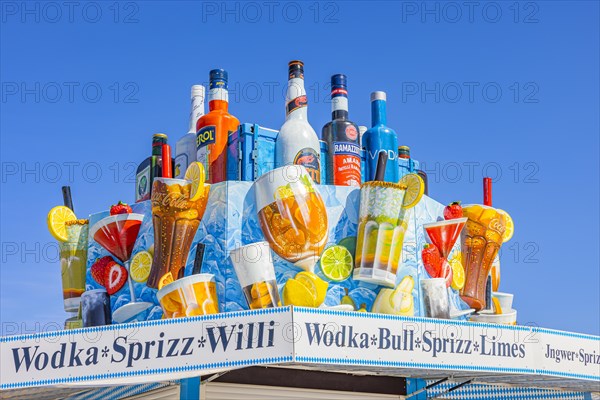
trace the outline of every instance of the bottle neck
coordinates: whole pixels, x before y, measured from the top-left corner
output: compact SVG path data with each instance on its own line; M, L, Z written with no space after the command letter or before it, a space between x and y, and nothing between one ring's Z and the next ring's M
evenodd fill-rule
M382 100L376 100L371 102L372 122L372 126L379 125L379 124L383 125L387 124L386 101Z
M343 87L333 88L331 93L332 113L332 119L337 119L348 120L348 103L347 90Z
M228 90L222 87L218 88L214 88L209 90L208 100L209 102L209 111L220 110L227 112L228 110Z
M304 85L304 80L301 78L293 78L288 81L288 87L286 95L286 119L307 119L307 102L306 91Z
M195 134L196 132L196 126L198 119L204 115L204 96L197 95L199 96L192 96L191 102L190 123L188 133Z

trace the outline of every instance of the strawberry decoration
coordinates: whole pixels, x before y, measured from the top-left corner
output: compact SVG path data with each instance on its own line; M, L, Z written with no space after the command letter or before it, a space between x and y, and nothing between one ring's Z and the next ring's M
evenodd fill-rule
M429 275L433 278L437 278L442 276L443 260L439 251L436 246L429 244L425 244L421 254L424 266Z
M126 203L120 201L116 204L111 206L110 211L110 215L124 214L128 213L132 213L132 208Z
M122 266L115 262L111 256L106 256L96 260L91 268L91 275L96 282L106 288L108 294L111 295L119 291L126 283L128 276L127 270Z
M464 217L463 216L463 211L459 201L456 201L451 203L444 208L443 215L445 220L455 219Z

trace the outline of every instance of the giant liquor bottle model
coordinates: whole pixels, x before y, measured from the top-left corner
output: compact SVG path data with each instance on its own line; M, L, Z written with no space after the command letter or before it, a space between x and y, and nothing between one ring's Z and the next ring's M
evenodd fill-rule
M151 191L154 178L162 176L162 146L167 143L167 134L158 133L153 135L152 144L152 155L140 163L136 171L135 201L138 202L149 200L151 196Z
M377 91L371 94L372 127L365 132L362 138L362 145L365 150L366 160L365 164L364 179L365 182L374 180L379 153L383 151L388 154L388 160L383 181L396 183L399 179L399 175L397 159L398 140L395 131L386 126L387 122L386 103L386 92Z
M191 162L196 161L197 154L196 141L196 128L197 122L204 114L205 87L201 85L193 85L191 91L191 109L188 133L179 139L176 144L176 151L174 175L176 179L183 179L188 166Z
M321 183L320 152L320 143L314 130L308 122L307 113L307 99L304 84L304 67L302 62L297 60L289 62L289 78L286 99L286 119L279 132L275 147L275 164L277 168L288 165L299 165L304 166L315 183Z
M209 113L201 117L198 121L196 126L197 134L197 161L202 163L205 169L208 183L217 183L227 180L227 151L228 137L239 128L239 120L228 112L228 92L227 88L228 76L227 72L222 69L215 69L210 71L209 79L210 78L208 99L209 103Z
M334 185L353 186L360 186L361 180L361 167L359 137L359 130L356 124L348 120L347 77L342 74L336 74L331 77L331 84L332 120L325 124L322 130L322 139L327 142L329 150L327 160L327 182Z

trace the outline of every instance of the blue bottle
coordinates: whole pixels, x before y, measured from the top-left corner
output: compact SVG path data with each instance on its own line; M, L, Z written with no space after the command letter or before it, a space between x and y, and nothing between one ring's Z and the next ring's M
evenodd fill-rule
M372 127L365 132L362 139L362 144L365 150L365 174L364 182L374 180L378 156L381 151L387 152L388 156L384 178L384 181L397 183L399 179L399 171L397 158L398 142L395 131L386 126L387 121L386 106L386 92L377 91L371 94Z

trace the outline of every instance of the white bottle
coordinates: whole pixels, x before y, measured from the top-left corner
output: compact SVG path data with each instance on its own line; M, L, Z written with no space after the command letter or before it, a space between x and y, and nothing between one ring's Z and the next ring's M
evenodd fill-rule
M308 122L307 113L307 104L306 91L304 86L303 63L299 61L290 61L289 66L289 78L286 99L286 119L279 132L275 147L275 164L277 168L288 165L301 165L306 168L315 183L321 183L320 150L320 143L315 131Z
M190 123L188 133L179 139L176 144L175 168L174 173L175 178L182 179L190 163L196 161L196 155L197 151L196 146L196 124L199 118L204 115L205 88L201 85L193 85L191 91L191 102Z

